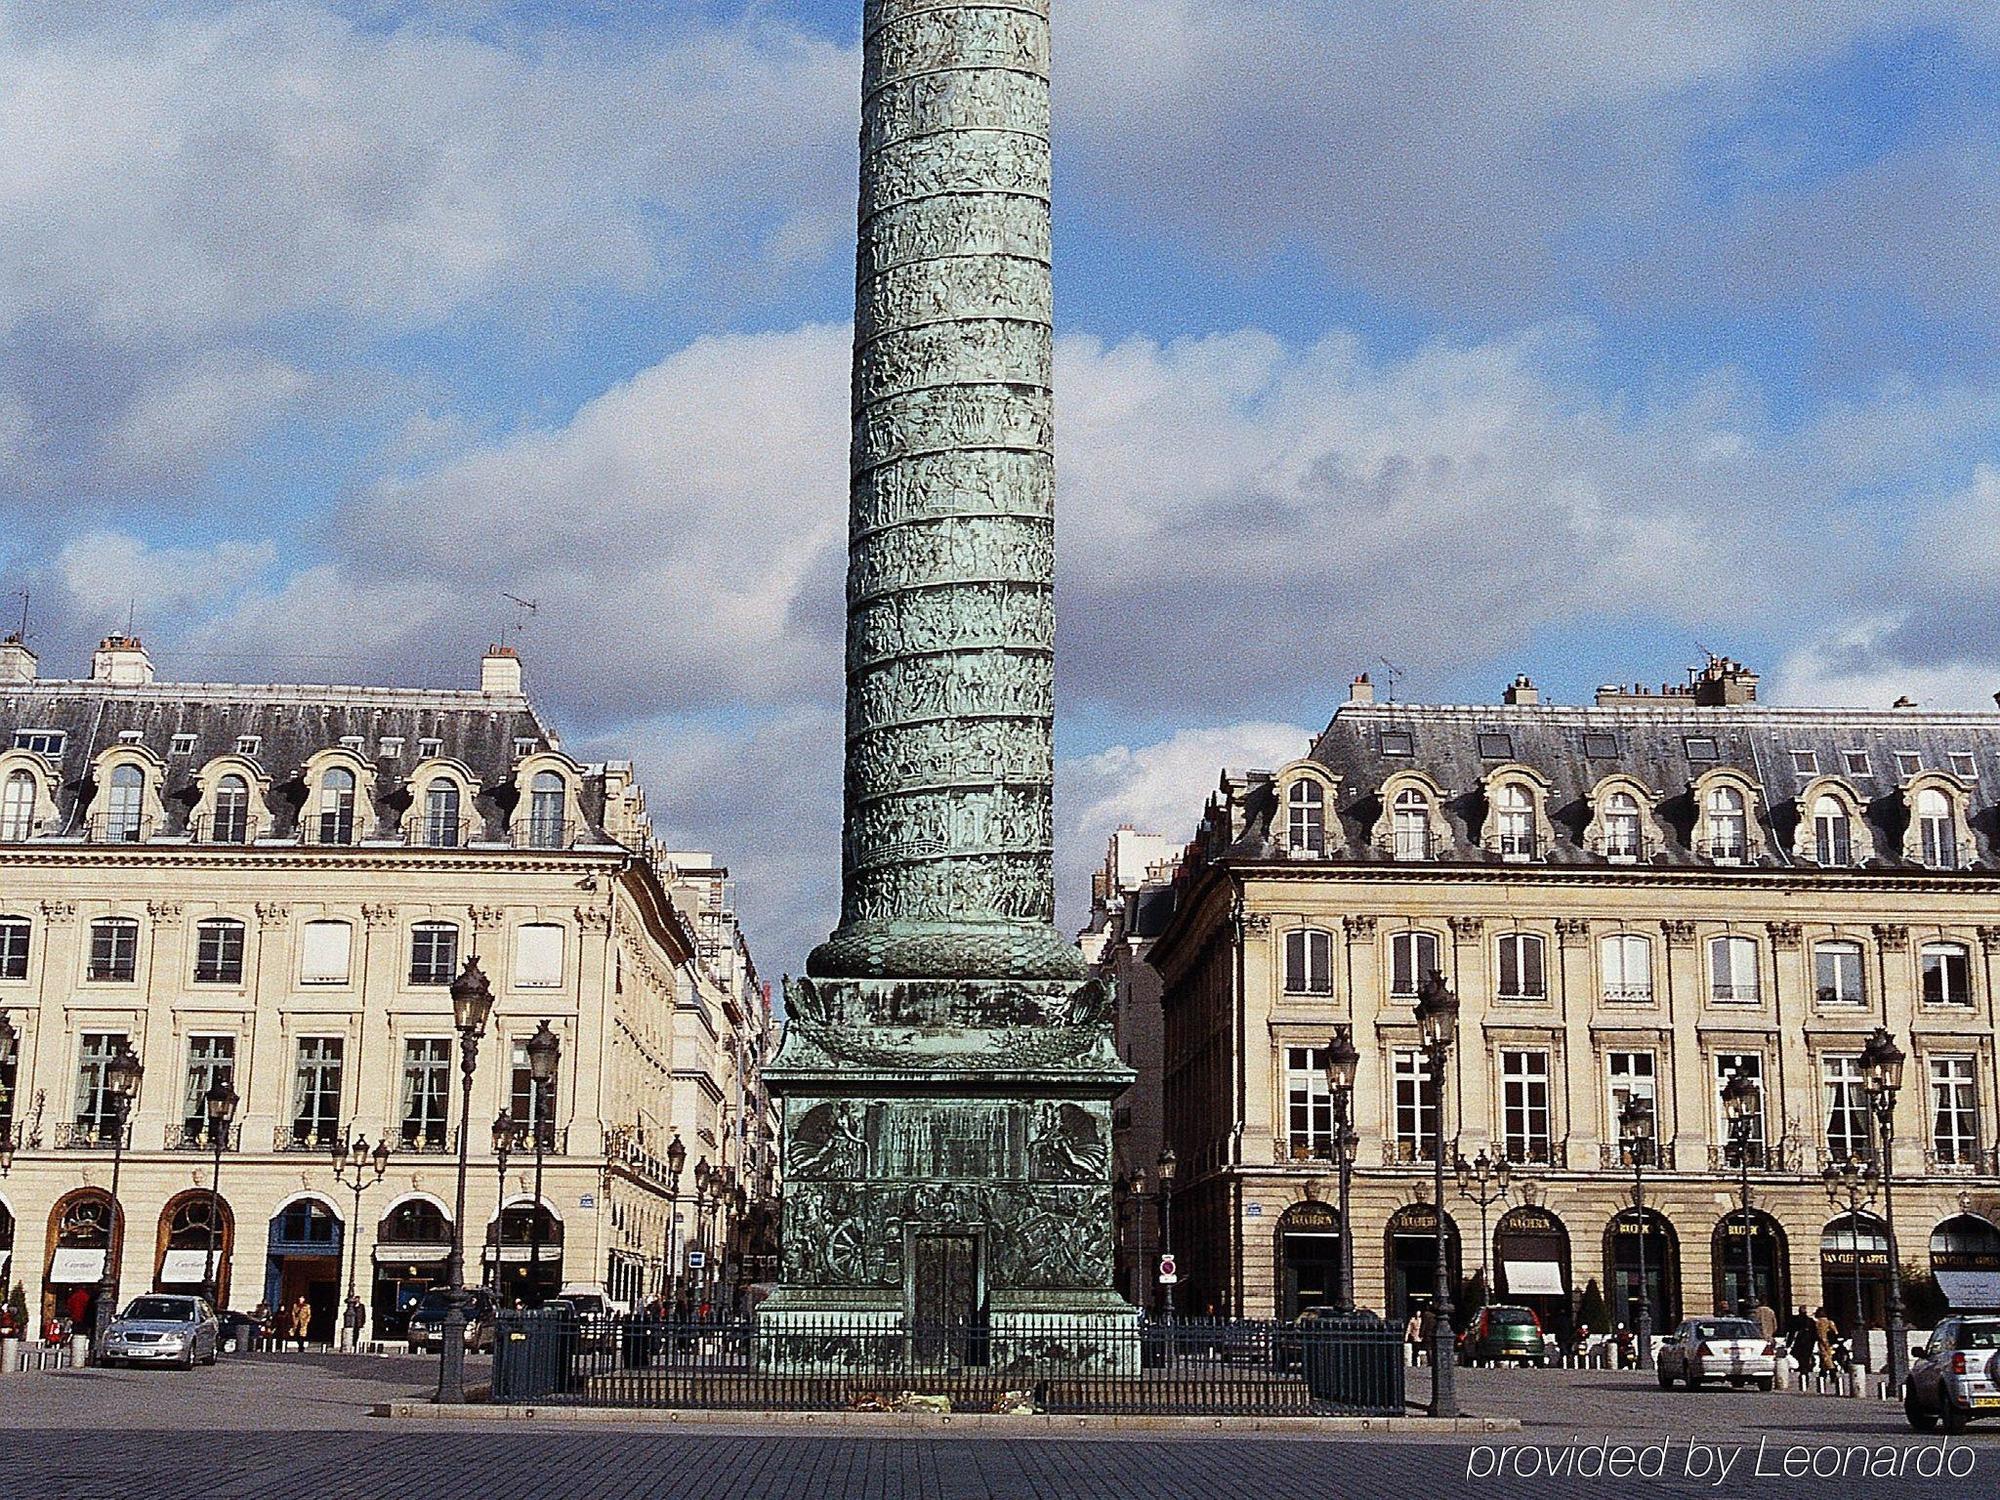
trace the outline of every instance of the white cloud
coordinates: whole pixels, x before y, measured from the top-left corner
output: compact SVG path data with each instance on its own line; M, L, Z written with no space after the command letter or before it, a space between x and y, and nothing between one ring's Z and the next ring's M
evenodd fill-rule
M124 625L128 613L149 626L156 620L175 633L183 618L225 605L272 567L278 551L273 541L227 541L205 546L176 547L152 545L139 538L116 531L94 531L73 538L58 551L52 571L65 593L64 609L79 617L98 622L98 630Z

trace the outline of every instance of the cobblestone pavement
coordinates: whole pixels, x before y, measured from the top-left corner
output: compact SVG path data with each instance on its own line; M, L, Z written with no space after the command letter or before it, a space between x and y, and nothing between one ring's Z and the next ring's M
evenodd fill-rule
M87 1372L10 1377L0 1382L0 1500L242 1500L273 1495L292 1500L569 1500L1240 1500L1313 1500L1394 1495L1601 1499L1702 1494L1736 1497L1993 1494L2000 1479L2000 1426L1945 1446L1907 1433L1896 1409L1871 1403L1736 1392L1664 1393L1634 1375L1596 1372L1461 1371L1460 1400L1474 1412L1521 1417L1524 1432L1481 1439L1344 1439L1137 1434L1089 1438L901 1435L760 1430L754 1420L698 1432L637 1427L388 1422L365 1415L374 1402L423 1396L435 1383L431 1362L306 1356L226 1361L214 1370ZM1834 1456L1846 1473L1782 1476L1789 1450ZM1603 1474L1621 1442L1644 1454L1636 1477ZM1856 1470L1855 1450L1903 1470L1895 1479ZM1916 1472L1923 1454L1960 1472L1928 1478ZM1710 1454L1734 1454L1726 1477Z

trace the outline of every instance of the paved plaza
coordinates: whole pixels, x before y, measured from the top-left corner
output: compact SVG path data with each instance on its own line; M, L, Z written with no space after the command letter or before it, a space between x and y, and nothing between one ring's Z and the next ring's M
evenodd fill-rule
M1469 1411L1521 1419L1522 1431L1493 1438L1218 1436L1187 1432L1106 1435L883 1435L857 1426L812 1433L733 1419L686 1432L645 1423L390 1421L368 1415L373 1406L427 1395L435 1367L421 1360L311 1357L228 1359L213 1370L74 1372L13 1377L0 1384L0 1500L83 1500L117 1495L159 1500L462 1498L469 1500L693 1500L1250 1500L1389 1495L1534 1497L1663 1495L1802 1496L1992 1493L2000 1470L2000 1427L1957 1440L1957 1477L1921 1478L1916 1461L1942 1444L1909 1435L1894 1408L1873 1403L1734 1392L1662 1393L1633 1373L1461 1371L1461 1397ZM1857 1444L1903 1469L1897 1479L1857 1477L1852 1456L1844 1478L1783 1477L1786 1452L1849 1454ZM1642 1450L1667 1442L1660 1476L1602 1476L1620 1443ZM1729 1473L1688 1475L1690 1441L1734 1455Z

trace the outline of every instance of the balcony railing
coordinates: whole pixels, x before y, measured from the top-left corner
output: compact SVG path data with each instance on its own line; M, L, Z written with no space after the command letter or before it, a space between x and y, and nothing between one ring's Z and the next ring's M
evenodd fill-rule
M120 814L100 814L89 819L86 825L86 837L93 843L116 844L144 843L153 836L154 820L149 817L132 817Z
M1939 1152L1934 1146L1923 1153L1926 1173L1948 1176L2000 1176L2000 1149L1988 1147L1970 1147Z
M1612 835L1602 835L1595 842L1594 851L1608 861L1616 863L1636 863L1652 859L1659 852L1660 846L1657 840L1643 837L1628 838Z
M530 818L515 821L509 829L510 841L516 848L557 850L569 848L577 839L581 827L566 819Z
M403 842L409 847L438 848L465 848L472 840L475 825L472 820L435 820L421 814L406 821L402 831Z
M1601 1142L1599 1146L1599 1163L1602 1170L1630 1170L1633 1166L1629 1146L1622 1142ZM1652 1156L1645 1166L1648 1171L1676 1171L1674 1143L1655 1141Z
M243 845L255 843L265 833L265 826L259 819L244 817L211 817L193 819L189 826L189 835L194 842L223 845Z
M1567 1140L1528 1139L1504 1142L1501 1149L1506 1160L1513 1164L1542 1166L1565 1171L1568 1166Z
M9 844L27 842L42 835L47 829L47 821L39 818L10 818L0 822L0 842Z
M1760 998L1758 986L1753 983L1740 984L1718 981L1711 985L1711 1001L1718 1004L1756 1004Z
M1445 848L1445 841L1433 833L1418 833L1399 830L1393 833L1385 847L1387 852L1396 860L1420 862L1437 859Z
M165 1150L176 1152L211 1152L215 1147L207 1123L201 1122L184 1122L178 1127L170 1130L165 1141ZM238 1151L241 1146L241 1125L231 1125L226 1132L223 1149L227 1151Z
M54 1136L54 1147L60 1150L112 1150L118 1130L112 1124L89 1121L66 1121L57 1123Z
M1384 1166L1428 1166L1434 1159L1435 1139L1426 1137L1421 1144L1401 1139L1386 1139L1382 1141L1382 1158Z
M1746 839L1739 837L1704 839L1697 844L1697 852L1703 857L1720 864L1743 864L1751 862L1753 855L1752 847Z
M344 1132L336 1123L326 1122L296 1121L290 1124L280 1124L274 1132L273 1149L279 1152L327 1152L336 1141L344 1139Z
M1749 1146L1749 1167L1752 1172L1767 1173L1795 1172L1803 1170L1802 1152L1791 1142L1753 1142ZM1741 1167L1727 1144L1710 1144L1708 1148L1708 1169L1713 1172L1728 1173L1741 1172Z
M441 1126L431 1129L406 1125L399 1131L393 1150L416 1154L449 1154L454 1148L449 1132Z
M1608 1005L1628 1005L1641 1006L1654 1004L1654 987L1649 984L1607 984L1600 989L1601 1002Z
M1490 840L1487 845L1488 851L1509 862L1529 862L1541 857L1544 851L1542 841L1534 834L1502 833Z

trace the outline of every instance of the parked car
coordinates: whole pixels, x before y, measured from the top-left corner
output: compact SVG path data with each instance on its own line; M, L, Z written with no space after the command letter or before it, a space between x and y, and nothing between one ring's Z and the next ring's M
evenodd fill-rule
M260 1325L247 1313L237 1310L230 1310L217 1313L220 1346L226 1352L249 1353L257 1343Z
M1489 1304L1479 1310L1456 1342L1461 1363L1486 1364L1517 1362L1542 1366L1547 1360L1546 1342L1538 1315L1529 1307L1507 1304Z
M136 1297L112 1322L107 1331L103 1357L106 1366L143 1363L170 1363L189 1370L197 1363L214 1364L219 1336L218 1320L205 1299L194 1295L149 1294Z
M408 1346L412 1352L433 1352L441 1347L440 1333L448 1305L447 1291L442 1288L433 1288L426 1292L410 1315L407 1327ZM469 1289L464 1340L465 1349L476 1352L490 1352L494 1346L496 1312L493 1298L486 1291Z
M1667 1389L1679 1378L1693 1391L1709 1380L1726 1380L1733 1388L1753 1384L1766 1392L1774 1387L1778 1346L1766 1339L1758 1326L1745 1318L1711 1317L1686 1319L1661 1346L1656 1357L1656 1371L1660 1386Z
M1904 1412L1911 1428L1926 1431L1941 1423L1947 1431L1958 1431L1977 1416L2000 1414L2000 1317L1953 1317L1940 1321L1906 1378L1903 1389Z

